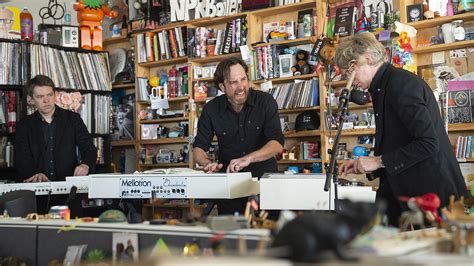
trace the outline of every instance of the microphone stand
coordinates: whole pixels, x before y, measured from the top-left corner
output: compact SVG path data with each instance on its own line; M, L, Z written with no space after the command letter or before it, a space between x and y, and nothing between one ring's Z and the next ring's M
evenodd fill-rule
M337 147L339 143L342 131L343 125L344 120L348 113L348 107L349 103L350 91L355 75L354 71L349 78L348 82L345 89L341 93L339 97L339 103L337 111L337 118L339 122L335 139L333 143L332 148L328 151L331 155L329 166L325 164L326 178L324 187L324 191L330 191L330 186L331 178L334 185L334 210L337 211L338 203L337 205L338 197L337 189L338 177L338 168L336 155L337 153ZM329 194L329 210L331 207L330 192Z

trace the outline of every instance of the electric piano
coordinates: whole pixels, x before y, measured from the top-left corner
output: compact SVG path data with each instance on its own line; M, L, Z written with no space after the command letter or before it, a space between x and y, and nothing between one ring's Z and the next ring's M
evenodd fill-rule
M74 186L77 188L76 193L88 193L88 186L89 178L86 176L77 176L73 177L67 177L65 181L44 182L30 183L10 183L0 184L0 196L8 192L20 190L29 190L34 191L36 195L63 194L68 194L71 192L71 188Z
M89 176L89 198L126 198L130 199L151 198L168 198L172 199L189 198L216 199L231 199L248 196L259 193L259 187L258 182L252 180L251 173L247 172L237 173L220 173L184 172L183 173L163 174L158 173L148 174L95 174Z

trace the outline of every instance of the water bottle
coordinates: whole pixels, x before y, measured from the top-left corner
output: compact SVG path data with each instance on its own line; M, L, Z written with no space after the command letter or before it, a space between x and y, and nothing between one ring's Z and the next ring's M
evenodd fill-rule
M10 141L8 141L5 147L5 160L8 168L9 167L13 167L14 155L14 147Z
M67 8L65 1L64 4L64 13L65 11L64 16L64 25L71 25L71 14Z
M32 41L33 39L33 18L31 14L28 10L26 6L24 8L20 14L20 23L21 39L23 40Z

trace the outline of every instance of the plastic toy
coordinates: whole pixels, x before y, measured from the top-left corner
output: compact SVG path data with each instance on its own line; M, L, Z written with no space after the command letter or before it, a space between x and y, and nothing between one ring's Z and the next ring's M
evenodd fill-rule
M119 14L115 11L112 11L108 9L106 5L102 4L102 0L79 0L79 2L74 4L74 10L77 11L77 19L79 23L80 27L81 35L81 46L83 49L94 50L102 51L102 21L105 15L111 18L115 17Z
M9 38L9 31L11 30L14 20L14 13L5 7L0 7L0 38Z
M299 50L296 55L296 57L297 61L295 65L291 67L291 69L293 73L294 76L299 75L303 75L311 73L311 66L307 63L308 59L308 52L304 50Z

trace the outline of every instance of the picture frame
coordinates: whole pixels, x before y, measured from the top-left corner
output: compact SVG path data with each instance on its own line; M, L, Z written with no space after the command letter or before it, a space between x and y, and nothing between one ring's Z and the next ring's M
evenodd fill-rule
M423 4L414 4L412 5L407 5L406 8L407 22L414 22L423 20L424 15L423 14Z
M293 71L292 73L291 67L294 65L293 60L293 55L291 54L281 54L283 55L279 55L279 67L280 77L286 77L293 76Z

